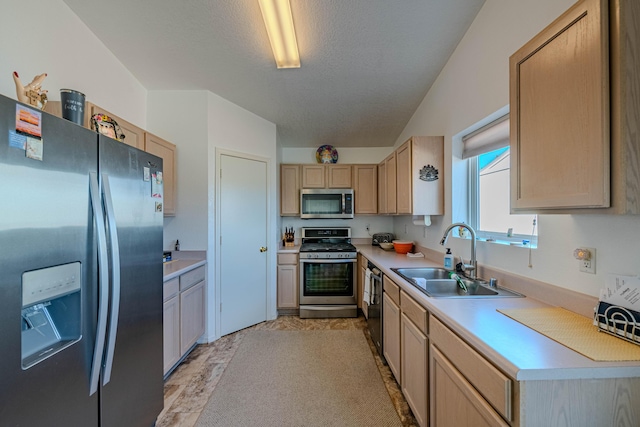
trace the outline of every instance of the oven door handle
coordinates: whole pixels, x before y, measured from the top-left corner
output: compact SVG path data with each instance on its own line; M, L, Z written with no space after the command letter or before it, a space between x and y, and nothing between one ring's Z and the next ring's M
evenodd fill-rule
M339 259L319 259L313 258L315 259L300 259L300 263L315 263L313 264L322 263L328 264L339 263L356 263L358 259L343 259L345 258Z

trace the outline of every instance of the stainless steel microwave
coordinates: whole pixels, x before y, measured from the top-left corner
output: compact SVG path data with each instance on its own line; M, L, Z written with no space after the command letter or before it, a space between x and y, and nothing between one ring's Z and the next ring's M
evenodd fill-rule
M354 218L354 189L302 189L300 195L301 200L300 204L301 212L300 218L304 219L350 219Z

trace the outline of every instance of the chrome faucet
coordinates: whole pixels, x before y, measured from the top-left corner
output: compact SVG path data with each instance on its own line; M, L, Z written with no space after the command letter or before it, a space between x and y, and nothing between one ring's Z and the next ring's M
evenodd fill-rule
M451 230L457 227L461 227L465 228L470 232L471 236L471 256L470 263L466 264L462 263L465 271L469 270L469 277L472 279L476 279L477 275L476 244L476 234L473 228L467 224L461 223L452 223L446 230L440 242L440 244L444 246L448 238L449 234Z

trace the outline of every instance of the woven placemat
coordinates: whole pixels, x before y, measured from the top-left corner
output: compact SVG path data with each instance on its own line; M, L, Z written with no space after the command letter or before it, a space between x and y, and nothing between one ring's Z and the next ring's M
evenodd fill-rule
M551 307L549 308L499 309L497 311L552 339L557 342L595 361L640 361L640 346L623 340L603 332L598 332L597 326L593 325L593 320L559 307Z

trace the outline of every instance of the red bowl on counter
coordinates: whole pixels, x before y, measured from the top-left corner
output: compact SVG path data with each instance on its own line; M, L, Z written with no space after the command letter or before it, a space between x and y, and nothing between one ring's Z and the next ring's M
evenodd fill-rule
M401 254L405 254L411 251L413 247L413 242L411 241L405 241L395 240L391 243L393 243L396 253Z

